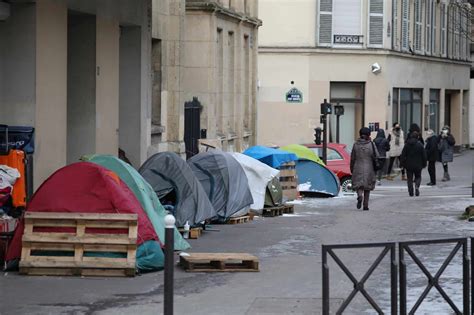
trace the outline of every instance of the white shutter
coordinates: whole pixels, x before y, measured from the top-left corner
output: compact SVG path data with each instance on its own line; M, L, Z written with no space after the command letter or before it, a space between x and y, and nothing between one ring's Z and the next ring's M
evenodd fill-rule
M333 6L332 0L319 0L319 28L318 35L319 33L318 40L319 46L332 46L332 4Z
M384 0L370 0L369 7L369 32L368 46L373 47L382 47L384 38Z
M444 57L446 57L447 51L447 42L446 38L447 18L446 4L442 3L441 6L440 11L440 54Z
M393 0L393 18L392 33L392 37L393 49L398 50L400 45L399 44L399 40L398 36L399 32L398 33L399 26L398 28L399 15L398 0Z
M425 11L426 15L425 20L425 31L426 29L425 36L425 53L429 55L431 55L432 40L432 4L433 0L426 0L426 7Z
M431 49L432 54L434 55L437 53L436 48L436 41L437 35L436 37L437 31L437 6L435 1L433 1L431 2L432 6L432 10L431 8L432 14L432 25L431 44L432 44Z
M410 23L410 18L409 20L410 14L410 7L409 0L402 0L402 30L401 28L402 34L401 38L402 44L402 50L404 51L408 51L409 47L409 35L410 27L409 29Z
M422 52L422 33L423 29L422 20L422 5L421 0L415 0L414 5L415 15L415 19L414 40L414 48L415 52Z

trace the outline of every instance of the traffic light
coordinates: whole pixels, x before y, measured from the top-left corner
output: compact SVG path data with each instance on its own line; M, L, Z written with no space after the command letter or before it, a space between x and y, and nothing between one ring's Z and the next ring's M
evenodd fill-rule
M322 142L321 137L322 133L322 129L319 127L314 129L315 132L314 137L315 135L315 139L314 141L316 145L321 145Z
M321 115L327 115L332 114L332 105L330 103L329 104L325 98L324 101L324 102L320 104L320 111Z

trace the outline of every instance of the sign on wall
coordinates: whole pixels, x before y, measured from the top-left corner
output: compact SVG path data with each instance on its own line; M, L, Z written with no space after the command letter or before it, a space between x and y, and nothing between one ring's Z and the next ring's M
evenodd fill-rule
M296 88L291 88L286 94L286 102L289 103L302 103L303 101L303 93L299 90Z

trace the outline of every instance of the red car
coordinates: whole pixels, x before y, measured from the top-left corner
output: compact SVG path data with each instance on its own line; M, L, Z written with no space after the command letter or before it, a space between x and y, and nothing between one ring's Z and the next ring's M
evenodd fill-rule
M327 166L330 170L336 174L340 181L342 190L345 192L349 191L351 182L352 174L350 170L350 152L348 149L346 144L328 143L327 150ZM322 152L322 145L310 144L305 144L305 146L309 148L315 152L321 159L323 155Z

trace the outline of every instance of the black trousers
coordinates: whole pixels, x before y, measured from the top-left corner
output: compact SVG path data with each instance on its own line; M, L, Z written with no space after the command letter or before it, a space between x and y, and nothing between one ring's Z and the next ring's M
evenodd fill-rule
M407 168L407 181L408 191L411 196L414 192L413 183L415 183L415 188L419 188L421 184L421 171L423 170L408 170Z
M388 165L387 175L390 175L391 174L395 159L399 159L399 157L390 157L389 166ZM401 171L403 176L405 173L405 169L402 168Z
M428 166L428 170L430 178L430 183L435 184L436 184L436 169L435 164L436 166L436 161L429 161Z

